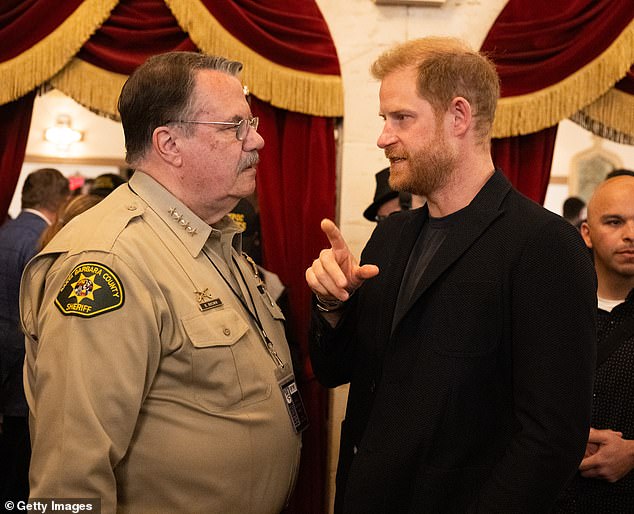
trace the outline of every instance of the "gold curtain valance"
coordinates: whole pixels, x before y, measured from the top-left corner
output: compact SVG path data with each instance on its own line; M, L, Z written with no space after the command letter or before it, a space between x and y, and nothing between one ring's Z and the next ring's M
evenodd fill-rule
M624 77L634 62L634 21L632 21L613 43L601 55L579 70L557 84L529 94L503 98L499 100L493 131L493 137L502 138L533 133L555 125L560 121L569 117L581 109L591 104L613 87L614 84Z
M267 59L242 43L232 35L216 20L199 0L165 0L182 29L187 32L196 46L206 53L225 55L244 63L243 79L254 96L275 106L289 110L317 116L334 117L343 116L343 91L342 80L340 76L309 73L282 66Z
M634 96L613 88L596 101L580 110L571 117L573 121L599 136L623 144L634 145Z
M128 76L108 71L93 65L78 58L75 58L50 80L51 85L95 113L119 121L117 105L119 94Z
M85 0L78 7L58 28L30 48L14 58L4 62L0 63L0 75L3 85L0 89L0 105L10 102L26 94L44 83L63 68L81 48L91 36L108 18L119 0Z
M6 86L0 89L0 105L14 100L35 89L49 83L93 111L117 119L116 101L127 76L108 71L78 59L75 55L108 18L120 0L84 0L71 15L50 34L16 57L0 64L0 73ZM199 0L164 0L179 26L202 52L225 55L245 63L243 78L253 95L277 107L314 116L334 117L343 116L343 89L341 76L306 72L279 65L262 56L236 39L217 21Z

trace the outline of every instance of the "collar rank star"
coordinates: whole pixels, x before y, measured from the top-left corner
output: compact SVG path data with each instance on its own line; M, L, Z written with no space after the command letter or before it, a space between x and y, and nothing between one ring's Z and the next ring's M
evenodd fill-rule
M175 207L168 208L168 212L173 219L183 228L187 231L186 232L192 236L196 235L198 232L198 230L190 224L190 222L184 219L183 215L176 211Z
M84 262L75 267L66 278L54 302L60 311L65 315L85 317L93 317L120 308L124 302L124 288L119 278L113 270L99 263L91 262Z
M206 288L202 291L194 291L194 293L197 297L197 301L199 304L199 309L203 312L223 305L222 301L218 298L213 298L213 296L207 292L209 288Z

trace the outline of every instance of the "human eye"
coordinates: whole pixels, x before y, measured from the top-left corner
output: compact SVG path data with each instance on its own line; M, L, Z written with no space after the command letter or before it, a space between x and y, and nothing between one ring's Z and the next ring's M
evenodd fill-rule
M623 220L617 217L609 217L611 218L607 218L604 220L604 224L613 227L617 227L623 224Z
M397 123L402 125L407 123L413 119L413 116L409 113L407 112L397 111L390 114L389 118L392 122Z

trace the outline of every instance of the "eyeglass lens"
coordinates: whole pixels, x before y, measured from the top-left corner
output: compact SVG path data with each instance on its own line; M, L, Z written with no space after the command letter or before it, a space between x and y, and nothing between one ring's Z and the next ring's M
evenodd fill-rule
M254 117L249 119L242 119L239 123L237 127L237 140L243 141L246 137L248 133L250 127L257 131L259 121L259 117Z

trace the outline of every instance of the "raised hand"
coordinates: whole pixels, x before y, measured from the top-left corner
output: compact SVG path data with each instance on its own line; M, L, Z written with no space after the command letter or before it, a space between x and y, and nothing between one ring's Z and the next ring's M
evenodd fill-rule
M378 275L380 269L374 265L367 265L359 266L358 260L351 253L340 231L330 219L324 219L321 223L321 228L329 240L331 248L322 250L318 258L314 260L312 266L306 270L306 280L313 292L325 299L337 299L341 301L346 301L352 293L367 279Z

